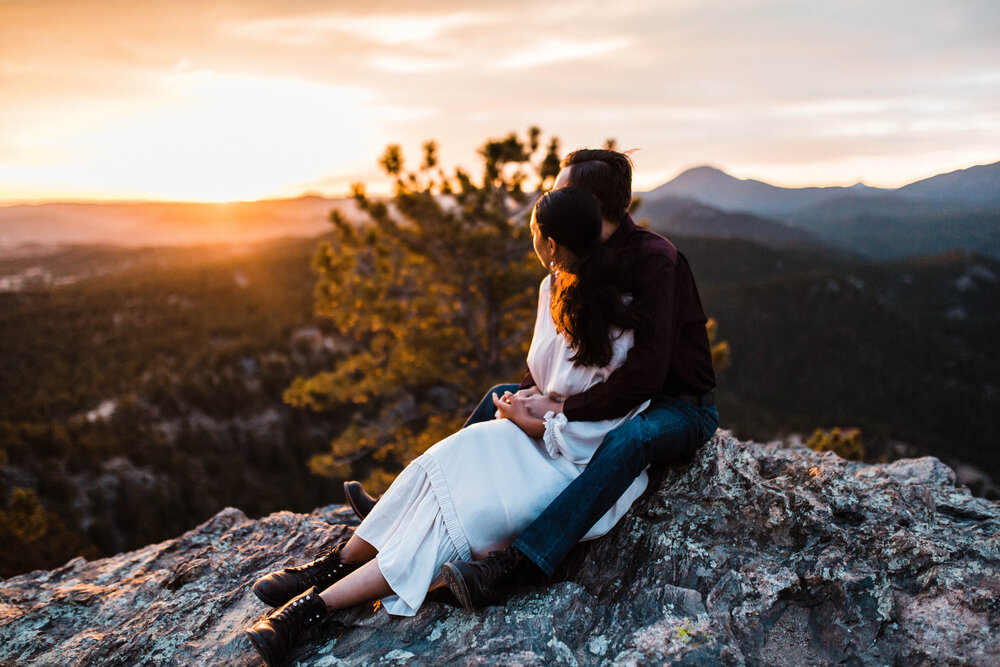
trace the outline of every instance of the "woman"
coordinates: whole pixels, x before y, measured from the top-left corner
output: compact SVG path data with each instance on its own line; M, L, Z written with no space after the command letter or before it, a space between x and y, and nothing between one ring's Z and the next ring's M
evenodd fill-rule
M562 414L535 421L516 409L516 395L494 400L500 414L510 417L472 425L439 442L415 459L398 477L351 538L311 564L270 574L257 582L253 590L265 603L281 607L246 633L268 662L281 661L300 629L337 610L380 598L389 614L415 615L444 562L477 558L510 545L526 526L583 470L606 433L646 407L645 403L619 419L593 422L568 422ZM607 378L621 364L632 345L635 316L621 287L626 281L625 271L600 241L601 219L598 202L583 188L569 187L548 192L535 204L531 224L535 253L550 273L541 284L534 334L527 361L537 387L530 390L561 397L572 396ZM644 490L648 479L644 472L583 539L595 538L607 532Z

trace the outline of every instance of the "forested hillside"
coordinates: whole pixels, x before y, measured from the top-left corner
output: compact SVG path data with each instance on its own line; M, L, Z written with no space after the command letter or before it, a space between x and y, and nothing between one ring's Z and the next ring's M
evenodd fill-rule
M931 453L953 464L964 460L996 475L1000 458L992 445L1000 435L1000 367L997 344L1000 264L983 258L954 255L887 265L806 266L741 281L713 278L708 267L701 292L706 308L718 319L721 333L730 343L732 364L721 377L724 420L744 437L767 439L779 433L842 426L861 427L870 457L894 456L893 440L914 446L910 453ZM687 240L693 266L723 266L725 256L737 256L737 250L724 251L725 242Z
M286 407L280 397L294 377L331 366L336 355L336 339L317 325L312 314L310 258L316 241L298 240L241 248L226 246L96 253L106 261L95 264L95 249L73 248L33 261L38 273L81 275L81 266L98 275L69 284L0 294L0 463L0 491L7 506L0 505L0 574L57 564L75 553L112 553L177 534L230 504L261 514L283 508L308 509L333 498L333 483L309 473L308 461L338 428L337 415L315 415ZM23 262L3 263L24 272Z

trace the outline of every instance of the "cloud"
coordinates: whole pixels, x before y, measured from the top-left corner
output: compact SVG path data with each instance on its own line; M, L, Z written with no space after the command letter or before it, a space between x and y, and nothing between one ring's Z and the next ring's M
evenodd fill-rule
M625 38L608 39L597 41L577 41L553 38L548 38L524 47L509 55L500 59L497 64L500 68L521 69L530 69L550 64L591 60L626 49L630 41Z
M369 62L374 68L393 74L417 74L438 73L448 70L454 71L462 66L461 60L436 57L426 57L418 55L402 55L380 54L372 57Z
M41 3L0 3L0 168L22 167L67 164L100 137L106 142L141 127L153 132L174 113L240 112L211 95L212 85L228 90L263 132L280 137L285 130L266 123L290 122L280 114L266 114L270 101L282 97L310 107L302 112L318 129L325 118L333 135L351 126L373 146L368 155L336 156L359 166L358 178L378 178L375 163L382 142L398 141L415 154L424 138L440 140L442 160L472 165L482 140L537 123L561 136L565 147L596 145L613 136L625 147L640 147L639 168L653 175L675 172L693 163L712 162L737 171L750 165L764 178L769 162L781 173L816 178L904 181L915 171L932 172L931 159L949 163L978 155L984 163L1000 143L1000 47L1000 2L980 0L944 4L931 0L813 3L754 0L727 2L636 0L624 3L590 0L510 3L293 0L178 0L142 4L127 0L49 0ZM316 166L316 183L342 171L331 159L330 167ZM290 182L308 182L310 177L290 164ZM308 155L308 142L287 139Z
M342 13L334 13L321 15L286 17L230 23L225 28L236 34L267 42L295 46L311 46L348 35L360 40L387 46L421 43L438 38L442 33L490 22L491 14L479 12L459 12L435 15L402 14L394 15L350 15Z

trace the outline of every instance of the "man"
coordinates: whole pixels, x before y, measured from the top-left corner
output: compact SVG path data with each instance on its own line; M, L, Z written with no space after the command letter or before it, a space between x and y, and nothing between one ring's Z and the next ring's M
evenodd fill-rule
M630 291L642 322L635 328L635 343L624 364L604 382L561 402L532 391L535 383L529 372L519 387L504 385L492 389L465 425L493 418L495 410L530 433L544 428L545 413L564 414L568 420L592 421L620 417L649 398L651 406L607 435L586 468L510 547L475 562L449 562L441 568L446 582L463 606L470 611L496 600L513 581L514 570L526 560L550 576L569 552L648 465L669 463L689 456L714 434L719 422L713 395L715 381L705 316L687 260L667 239L637 226L630 216L632 164L627 156L616 151L584 149L566 155L554 187L583 186L599 201L602 215L602 241L632 262ZM345 485L351 504L365 514L372 504L356 482Z

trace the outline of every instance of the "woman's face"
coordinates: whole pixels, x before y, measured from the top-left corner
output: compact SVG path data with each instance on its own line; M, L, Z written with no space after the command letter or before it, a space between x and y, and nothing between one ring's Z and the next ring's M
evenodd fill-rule
M533 246L537 256L543 266L549 268L550 263L553 259L552 244L541 232L536 220L534 210L531 217L530 226L532 234Z

